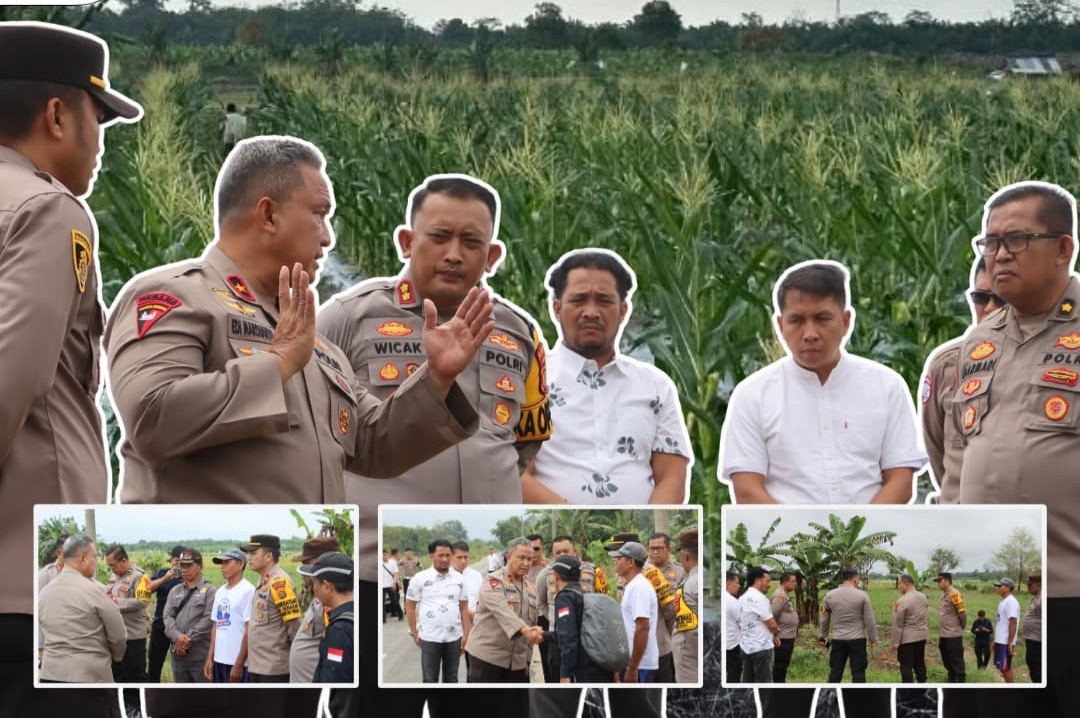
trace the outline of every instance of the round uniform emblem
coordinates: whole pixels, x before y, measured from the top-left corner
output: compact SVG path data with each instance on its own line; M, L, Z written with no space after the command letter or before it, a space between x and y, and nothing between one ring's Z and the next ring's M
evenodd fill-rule
M380 369L379 374L382 379L390 381L395 380L400 376L400 371L392 362L388 362Z
M963 385L962 391L965 396L970 396L979 390L982 386L982 381L976 378L970 380Z
M415 362L407 362L406 365L406 376L410 377L418 370L420 365Z
M975 347L969 355L972 360L978 361L986 358L994 354L996 350L996 346L991 342L987 341L983 341Z
M1047 418L1053 421L1060 421L1066 416L1069 410L1069 403L1063 396L1055 395L1046 401L1044 405L1044 412Z
M339 428L342 434L345 435L349 433L350 419L349 411L346 409L341 409L339 416Z
M933 379L928 373L924 378L922 383L920 395L921 403L926 404L930 399L932 395L933 385Z
M511 416L510 409L506 403L500 401L495 405L494 412L494 417L498 423L505 425L509 423Z
M971 429L975 424L977 417L977 412L973 404L966 407L963 416L963 428L967 430Z

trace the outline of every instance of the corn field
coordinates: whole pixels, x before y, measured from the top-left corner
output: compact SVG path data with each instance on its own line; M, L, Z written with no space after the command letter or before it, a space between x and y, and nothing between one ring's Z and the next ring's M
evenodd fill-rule
M735 59L684 72L551 77L496 77L485 85L464 77L386 76L359 64L329 74L298 63L260 69L256 105L248 111L251 133L300 135L324 151L337 198L335 255L363 275L395 274L399 268L390 233L401 222L409 190L432 173L467 172L499 188L503 204L501 232L509 253L490 286L540 319L549 343L556 337L546 309L545 270L566 250L586 246L609 247L628 259L639 283L624 350L647 350L677 384L695 448L691 501L705 505L708 569L713 578L719 574L720 511L728 493L715 479L719 434L727 398L735 382L780 355L771 328L771 285L785 267L808 258L832 258L850 267L857 323L848 348L899 370L913 388L929 350L964 330L969 318L963 296L983 202L995 188L1020 179L1044 179L1072 187L1080 164L1079 88L1065 80L993 83L965 70L855 58L787 63L783 59ZM139 125L109 130L104 167L90 203L99 218L106 301L135 271L199 253L212 236L211 186L224 152L220 144L221 103L194 56L185 64L136 72L128 65L114 84L143 101L147 116ZM337 288L322 285L323 298Z

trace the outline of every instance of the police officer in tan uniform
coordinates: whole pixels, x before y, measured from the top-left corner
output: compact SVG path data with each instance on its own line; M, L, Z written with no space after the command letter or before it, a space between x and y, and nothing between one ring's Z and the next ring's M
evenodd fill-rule
M662 574L670 592L663 597L658 593L660 618L655 629L660 657L659 669L656 674L655 683L672 683L676 681L672 639L675 628L675 616L674 595L675 587L681 582L685 575L683 568L671 560L671 536L662 532L656 532L650 536L647 546L649 557L643 569L648 579L652 576L650 569L654 568Z
M105 557L111 573L108 589L110 595L119 608L124 619L127 636L127 649L123 660L113 664L113 673L115 681L131 683L145 682L147 678L146 666L147 658L147 608L152 595L147 574L132 563L123 546L116 544L105 549Z
M1038 182L1023 182L1000 189L985 203L981 236L973 242L977 253L985 257L994 291L1010 305L970 331L960 352L961 386L954 396L953 420L966 439L958 503L1031 503L1047 505L1047 568L1045 613L1054 637L1046 636L1046 689L978 691L980 718L1026 713L1043 716L1070 716L1080 704L1080 656L1074 648L1080 636L1080 533L1075 526L1078 503L1075 481L1080 460L1080 444L1077 440L1080 390L1080 281L1073 272L1076 255L1076 206L1074 197L1059 186Z
M529 539L519 538L509 544L507 565L488 576L481 586L477 611L465 648L468 655L468 683L528 683L530 665L534 646L542 641L543 631L537 624L538 615L536 589L525 579L532 561L532 547ZM514 709L514 715L528 712L528 693L524 691L505 691L501 693L500 709Z
M328 623L328 610L322 604L317 597L313 597L301 620L300 626L290 645L289 660L289 682L294 683L311 683L319 660L319 646ZM341 551L338 538L321 536L305 540L301 554L293 557L292 562L310 566L317 558L325 553ZM312 585L312 578L304 573L303 580L305 584Z
M214 586L202 577L203 559L200 551L193 549L185 549L178 558L184 583L173 587L168 595L164 614L165 632L171 643L170 651L174 683L208 683L203 671L210 649L210 636L215 627L212 612L216 590Z
M963 641L967 620L966 609L961 592L952 586L952 573L944 572L937 575L938 586L943 591L939 606L939 646L942 662L947 671L947 682L963 683L966 679L966 671L963 648Z
M1041 575L1036 574L1028 576L1027 583L1028 592L1033 596L1021 625L1021 636L1025 644L1025 662L1029 669L1032 684L1042 682L1042 608Z
M878 635L871 602L867 593L857 588L858 572L852 569L844 569L841 574L840 586L828 592L822 602L823 610L820 622L819 642L824 645L829 639L831 627L831 642L829 683L840 683L846 662L851 659L852 683L866 683L865 673L868 662L867 643L873 648L877 643Z
M926 683L925 644L929 637L928 618L928 598L915 588L913 576L903 573L898 580L898 586L902 596L894 603L891 633L891 642L896 648L903 683L915 682Z
M239 547L249 555L249 567L260 574L253 599L253 607L241 653L246 656L252 682L289 682L289 662L290 644L302 625L300 604L295 587L290 577L280 566L280 540L278 536L261 534L251 536L247 544Z
M937 348L927 359L920 390L919 413L923 436L933 476L940 490L939 503L956 503L959 496L959 479L965 441L952 419L952 403L959 376L957 368L960 349L964 339L960 337ZM991 277L986 273L985 258L979 257L974 264L971 285L967 298L976 324L982 322L984 318L1004 305L1004 301L992 291Z
M680 563L686 573L676 589L675 598L676 627L672 639L675 664L676 681L680 683L695 683L697 680L700 655L698 643L699 629L700 579L698 553L699 533L697 529L687 529L678 535ZM783 626L781 626L781 639L783 636Z
M98 407L100 342L103 320L97 252L97 227L83 198L90 194L103 146L103 126L137 120L143 111L136 103L108 88L108 48L98 37L50 24L2 22L0 28L0 216L0 398L0 549L8 556L30 555L33 543L33 504L106 502L110 483L102 415ZM34 575L28 571L14 571L0 587L0 703L20 715L51 714L110 715L118 709L115 691L32 691Z
M218 237L202 258L151 270L128 282L113 305L105 332L112 395L123 427L121 499L125 502L195 502L332 503L344 500L343 469L347 466L382 476L394 476L470 435L477 416L454 379L490 333L489 306L484 291L471 291L453 318L436 327L433 306L421 340L434 358L421 364L391 399L381 402L360 386L344 353L315 332L315 296L309 287L333 238L329 223L333 199L323 157L316 147L295 138L263 137L241 141L229 155L216 183ZM359 502L373 508L375 499L367 496Z
M799 621L798 615L790 592L795 590L796 582L795 574L788 572L782 572L779 578L779 585L770 600L770 605L774 619L777 623L779 630L780 645L774 649L774 659L772 677L773 683L784 683L798 633Z
M40 676L43 682L109 683L113 681L111 662L120 660L124 655L126 644L124 622L119 610L95 578L97 562L94 542L88 536L77 534L65 541L65 567L57 578L40 592L38 604L38 615L44 637ZM85 710L74 715L87 715Z

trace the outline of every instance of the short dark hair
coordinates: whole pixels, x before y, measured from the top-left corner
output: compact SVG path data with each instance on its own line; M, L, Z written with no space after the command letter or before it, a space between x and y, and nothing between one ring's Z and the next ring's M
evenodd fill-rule
M664 540L665 547L670 547L671 543L671 538L669 534L662 532L655 532L649 536L649 541L660 538Z
M81 100L86 91L76 87L51 82L17 79L0 80L0 107L5 108L0 115L0 139L13 141L25 139L31 132L35 120L52 98L58 98L71 108L76 108Z
M786 293L793 289L818 297L832 297L843 309L849 305L849 301L844 272L835 264L823 262L812 262L786 272L782 278L776 292L776 309L782 312L784 308Z
M790 571L786 571L781 573L779 578L779 582L782 583L786 581L791 578L795 578L796 574Z
M170 558L178 558L185 549L184 545L174 545L170 551Z
M841 571L841 582L846 582L850 580L859 576L859 573L856 569L846 568Z
M914 585L914 579L912 575L905 573L903 573L898 577L898 581L910 585Z
M415 551L415 549L411 547L408 547L404 550L407 552L411 552Z
M458 541L453 543L451 548L453 552L460 551L469 552L469 546L467 542L463 541Z
M233 210L251 205L264 195L279 203L285 203L303 183L300 165L307 165L321 171L325 168L325 160L320 151L311 144L289 137L271 136L239 141L226 158L217 178L216 189L217 220L220 225Z
M564 541L569 541L572 545L576 545L574 540L572 536L565 534L561 534L553 538L551 542L552 546L556 543Z
M984 256L980 255L977 261L975 268L975 275L986 271L986 262Z
M986 205L986 218L988 219L992 210L1007 204L1032 197L1037 197L1041 199L1036 218L1051 232L1060 232L1071 236L1075 235L1073 207L1066 196L1062 193L1064 189L1041 183L1022 183L1010 189L1006 189L993 197Z
M538 540L543 542L543 538L542 535L533 533L535 534L530 534L525 537L530 541L534 541Z
M453 551L453 546L449 540L445 539L435 539L428 544L428 554L434 554L437 547L445 547Z
M985 610L979 610L977 614L977 616L981 618L984 617L985 617L986 613Z
M399 549L395 548L394 548L390 550L391 556L397 555L399 553Z
M64 542L70 537L70 534L63 532L58 534L53 544L53 554L57 551L62 551Z
M728 570L726 572L726 581L739 580L741 585L741 579L738 573L734 571Z
M351 578L340 576L336 576L333 578L325 578L319 577L314 580L323 581L333 587L336 593L351 593L353 590L353 583Z
M228 103L226 106L226 111L229 112L235 112L237 108L235 104L236 103Z
M622 259L613 253L590 250L569 252L548 272L547 285L552 292L555 299L561 299L566 287L569 273L574 269L583 268L607 271L615 278L620 299L624 301L636 285L633 273Z
M427 197L433 194L439 194L461 200L475 199L483 202L487 206L494 227L498 211L498 199L491 191L477 182L464 177L443 177L427 182L414 192L411 198L409 221L410 227Z
M261 546L259 547L271 553L272 556L275 563L279 563L281 554L280 548L275 548L271 546Z
M747 585L751 585L764 576L769 573L765 567L758 566L748 568L747 575Z
M123 560L128 558L125 548L119 544L113 544L108 547L104 553L104 557L112 557L118 561Z

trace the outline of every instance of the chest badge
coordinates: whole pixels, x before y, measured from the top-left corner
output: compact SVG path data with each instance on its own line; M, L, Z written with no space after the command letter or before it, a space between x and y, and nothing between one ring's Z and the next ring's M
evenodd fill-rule
M339 414L339 428L342 434L343 435L347 435L350 427L350 415L348 409L342 409Z
M963 414L963 428L966 430L970 430L975 424L978 415L977 411L973 405L968 405Z
M1077 386L1080 375L1064 367L1058 367L1044 372L1041 379L1045 382L1072 387Z
M400 370L392 362L387 362L379 371L379 376L383 379L389 381L396 380L400 375Z
M1047 400L1044 405L1044 412L1047 418L1053 421L1061 421L1068 414L1069 408L1069 403L1062 395L1055 395Z
M1057 340L1054 346L1057 347L1062 347L1069 350L1075 350L1080 348L1080 333L1074 332L1067 335L1060 335Z
M520 348L517 342L516 342L505 333L500 332L491 334L488 339L492 343L502 348L512 351L519 351Z
M515 386L507 373L505 374L495 383L495 387L500 390L509 393L514 392Z
M226 277L226 282L235 294L235 295L244 300L254 304L259 303L242 276L233 274Z
M397 321L389 321L380 325L376 330L379 333L386 336L397 337L410 335L414 332L409 326Z
M979 390L982 386L982 380L977 378L967 381L962 388L962 393L966 396L970 396Z
M992 355L996 352L996 346L991 342L987 341L983 341L976 346L971 352L969 356L971 360L980 361Z
M502 425L505 425L509 423L511 416L511 412L508 406L505 402L500 401L496 403L494 410L494 417L497 422Z
M406 376L410 377L419 369L420 365L415 362L406 362Z

